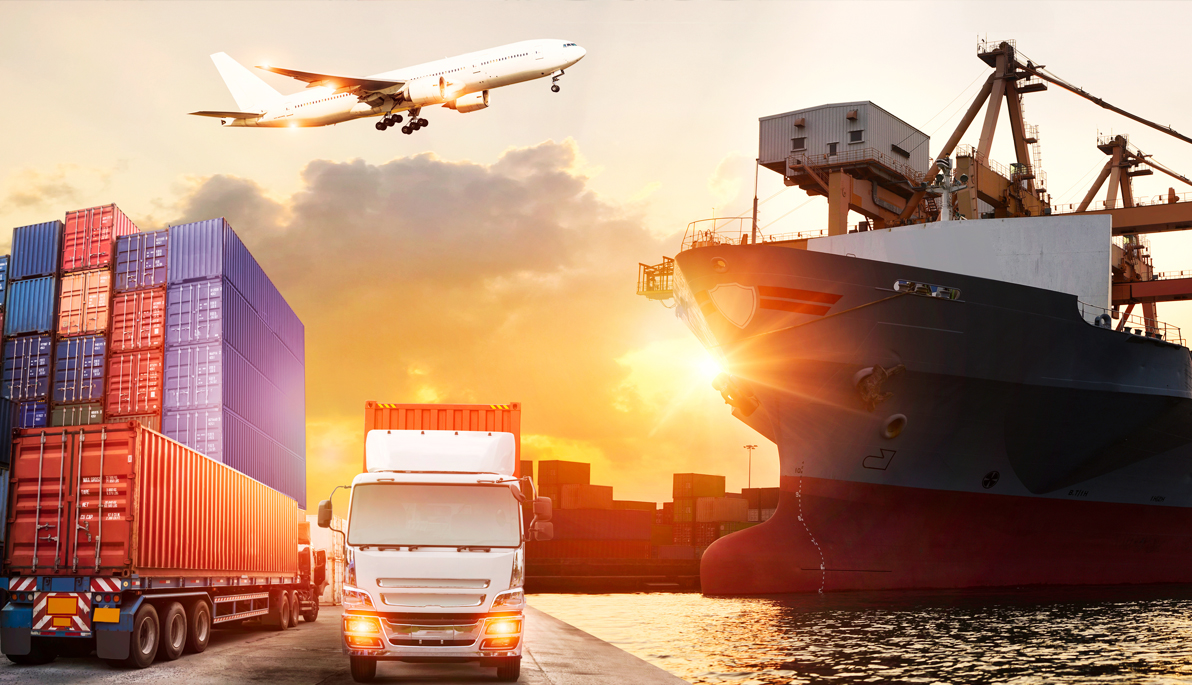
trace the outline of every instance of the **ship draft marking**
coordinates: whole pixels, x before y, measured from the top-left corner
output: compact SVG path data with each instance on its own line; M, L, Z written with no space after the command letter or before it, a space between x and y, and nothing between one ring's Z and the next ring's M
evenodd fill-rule
M726 320L739 328L745 328L752 319L758 304L757 288L736 283L720 284L708 291L709 297Z
M863 463L863 468L878 470L886 470L896 453L896 450L880 449L881 456L871 455L864 458Z

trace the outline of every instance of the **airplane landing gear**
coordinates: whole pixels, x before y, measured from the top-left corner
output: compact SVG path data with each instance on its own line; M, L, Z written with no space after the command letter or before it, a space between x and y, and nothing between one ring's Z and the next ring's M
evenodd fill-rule
M551 85L551 91L555 93L561 92L560 91L560 86L556 84Z
M416 131L429 125L428 119L418 117L420 113L420 108L411 110L410 110L410 113L409 123L401 128L401 131L405 134L409 135Z
M551 91L556 93L560 92L560 87L557 83L560 78L565 74L564 70L560 70L552 75L552 80Z
M395 125L403 120L403 116L396 114L387 114L380 121L375 124L375 128L380 131L384 131L389 127Z

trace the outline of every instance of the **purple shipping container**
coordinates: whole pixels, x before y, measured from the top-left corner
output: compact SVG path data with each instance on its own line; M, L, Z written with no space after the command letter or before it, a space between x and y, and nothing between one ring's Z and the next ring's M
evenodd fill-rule
M13 229L11 253L8 276L11 281L39 276L51 276L57 274L62 250L63 223L59 221L53 221L20 227Z
M114 287L116 292L123 292L161 287L167 285L168 261L168 231L160 231L137 233L119 237L116 242L114 265Z
M6 399L17 401L40 400L48 399L50 386L51 359L53 351L51 335L36 335L10 338L4 339L4 352L1 396Z
M169 284L174 285L223 277L236 290L261 318L267 327L278 335L284 345L299 359L304 359L304 326L225 219L220 218L169 227Z
M555 509L553 513L554 539L565 540L650 540L654 516L653 512L638 510Z
M48 403L43 401L19 402L18 409L17 427L22 429L44 427L48 426Z
M107 358L107 339L101 335L60 339L57 345L55 360L55 370L53 390L53 401L58 404L97 402L103 402L105 390L104 383Z
M203 344L171 347L167 345L165 357L164 397L163 410L183 410L218 407L223 404L223 358L224 344L218 341ZM174 438L199 451L203 450L178 438Z

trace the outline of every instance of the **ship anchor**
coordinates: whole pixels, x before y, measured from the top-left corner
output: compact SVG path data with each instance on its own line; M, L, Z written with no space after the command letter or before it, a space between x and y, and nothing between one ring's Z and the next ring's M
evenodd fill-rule
M894 396L892 392L882 392L882 385L887 379L903 372L905 368L904 364L899 364L888 370L879 365L864 369L857 374L860 378L854 382L862 401L870 412L874 411L879 404Z

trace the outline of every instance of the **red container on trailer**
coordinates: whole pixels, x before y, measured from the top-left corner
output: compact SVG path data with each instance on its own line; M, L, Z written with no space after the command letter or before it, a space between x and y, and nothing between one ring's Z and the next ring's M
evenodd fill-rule
M137 232L139 228L114 204L67 212L63 234L62 272L110 267L117 237Z
M136 291L115 295L112 306L112 329L110 341L110 351L115 353L163 348L165 339L166 305L166 288Z
M132 421L82 427L23 429L15 437L12 458L12 494L5 559L7 571L24 575L137 575L143 577L237 574L256 578L297 575L297 505L293 499Z
M56 331L59 336L71 336L106 333L110 322L112 296L111 272L106 269L69 274L62 277L60 295L58 321Z
M128 416L152 414L160 415L162 407L163 361L163 353L160 349L116 354L110 355L106 409L108 416Z
M520 432L521 407L520 402L500 405L460 404L393 404L368 401L365 408L365 437L370 430L436 430L508 432L514 435L516 447L515 467L520 478L521 452Z

